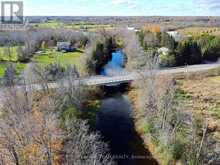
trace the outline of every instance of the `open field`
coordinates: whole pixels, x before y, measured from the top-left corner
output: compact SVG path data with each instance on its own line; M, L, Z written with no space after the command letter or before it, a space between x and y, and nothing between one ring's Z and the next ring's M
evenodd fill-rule
M83 29L93 31L100 29L112 29L113 27L113 25L107 24L91 24L80 22L82 23L64 23L57 21L47 21L49 22L39 23L34 25L35 27L42 28L50 28L54 29L61 28L65 28L77 30Z
M27 64L21 63L13 63L16 67L16 74L18 75L25 69L26 65ZM7 69L7 63L0 63L0 78L3 77L4 74L6 69Z
M196 36L204 34L216 35L220 35L220 28L218 27L189 27L181 29L180 29L177 31L184 35L189 35Z
M195 114L195 116L204 120L204 121L207 120L210 126L215 128L216 132L214 132L214 134L218 139L220 143L220 98L220 76L215 76L213 77L207 77L202 79L192 80L191 79L187 80L187 79L179 81L179 86L185 99L182 99L183 103L182 105L185 105L185 109Z
M79 62L80 57L83 53L83 51L82 50L78 50L73 52L67 52L65 53L56 51L55 49L47 49L42 53L38 55L36 55L33 59L33 61L46 66L47 65L57 62L62 66L65 67L68 65L74 65L78 66L80 65Z
M14 47L10 47L8 50L6 47L0 47L0 61L6 61L17 62L17 51L18 47L16 46L12 46ZM10 58L9 56L10 54Z
M16 46L12 46L14 47L10 47L9 49L5 47L0 47L0 77L2 77L4 75L5 71L6 70L8 65L9 65L9 61L10 62L14 65L16 69L16 73L17 75L21 73L23 69L27 66L25 65L27 64L21 63L18 62L17 51L18 47Z
M82 50L78 50L73 52L69 52L65 53L59 52L54 49L47 49L42 53L33 57L33 61L43 65L44 66L57 62L61 64L61 66L65 67L68 65L73 65L80 66L79 61L79 59L83 52ZM19 75L25 68L27 64L23 63L19 63L17 60L17 47L13 47L9 50L11 50L11 57L3 55L5 54L4 51L5 51L3 47L1 47L0 50L0 61L2 61L0 64L0 76L1 78L4 74L9 62L13 63L13 65L15 65L16 70L16 74L18 74Z

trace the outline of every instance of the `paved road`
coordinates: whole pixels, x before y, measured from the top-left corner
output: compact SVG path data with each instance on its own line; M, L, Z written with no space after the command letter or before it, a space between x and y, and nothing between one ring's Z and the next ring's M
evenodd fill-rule
M141 71L139 72L127 73L124 75L114 76L110 77L106 76L93 76L86 78L76 79L74 83L81 83L88 86L100 85L115 84L119 83L128 82L142 78L144 76L148 77L147 76L149 73L149 71ZM167 69L159 70L155 70L154 72L159 75L165 75L181 73L188 73L199 72L217 68L220 67L220 64L205 64L201 65L195 65L184 67L171 68ZM42 90L42 86L38 84L32 84L31 86L33 90ZM54 89L59 87L58 83L48 83L48 87L51 89ZM0 89L0 104L2 101L3 98L4 100L4 89ZM20 89L24 88L24 86L17 86L18 89ZM65 82L64 80L64 84L68 82Z

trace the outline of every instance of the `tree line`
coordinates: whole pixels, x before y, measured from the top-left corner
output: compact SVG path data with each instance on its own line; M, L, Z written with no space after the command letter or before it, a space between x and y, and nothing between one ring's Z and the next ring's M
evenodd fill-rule
M160 66L166 67L181 66L188 65L199 64L207 62L216 62L220 56L220 38L216 36L214 36L207 34L203 34L199 36L193 37L189 37L179 41L175 41L175 39L171 36L165 32L156 32L154 33L147 31L148 32L142 31L138 33L138 34L141 45L144 49L145 50L152 50L156 52L160 58ZM158 49L162 47L165 47L169 49L169 52L166 54L158 54Z

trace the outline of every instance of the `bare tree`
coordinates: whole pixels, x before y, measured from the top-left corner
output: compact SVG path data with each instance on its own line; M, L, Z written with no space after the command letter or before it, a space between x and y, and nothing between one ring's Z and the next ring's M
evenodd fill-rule
M3 112L4 116L0 120L0 154L6 164L14 164L18 165L23 164L40 164L51 165L55 160L55 156L57 153L56 149L51 145L61 137L58 126L57 117L53 110L54 107L51 101L49 101L39 106L39 109L35 108L36 105L33 104L33 96L31 90L26 87L20 90L15 87L10 87L6 92L5 99L5 103L3 108Z
M77 70L75 66L69 66L66 71L65 73L65 77L59 81L59 87L57 91L57 97L58 95L59 99L57 99L57 107L58 105L59 109L63 109L71 106L75 107L79 110L83 109L82 108L83 102L85 102L86 99L88 94L87 95L87 91L83 83L79 78L79 75Z
M125 44L125 53L128 59L127 68L130 70L138 69L138 70L145 66L145 55L144 51L141 47L140 43L138 39L138 37L135 32L130 31L126 30L125 30L121 32L121 34L124 40Z
M102 142L100 137L98 134L90 133L89 134L89 129L86 123L87 122L79 121L81 120L76 120L67 124L67 140L65 146L66 158L65 156L66 161L65 165L111 165L115 164L113 160L109 154L108 153L108 148L106 144Z

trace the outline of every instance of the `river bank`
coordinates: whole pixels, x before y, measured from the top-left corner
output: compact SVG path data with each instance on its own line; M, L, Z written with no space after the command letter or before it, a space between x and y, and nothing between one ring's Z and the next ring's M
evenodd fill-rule
M157 161L152 158L151 154L143 144L143 141L137 132L135 128L135 124L133 118L133 110L132 105L127 94L128 93L123 93L124 89L116 86L112 87L108 87L108 90L105 89L106 96L101 100L101 104L99 112L97 114L96 127L103 137L103 140L109 143L110 150L113 157L117 162L118 165L147 165L145 164L154 165L158 165ZM115 91L115 93L109 92L110 91ZM122 91L119 90L122 89Z

